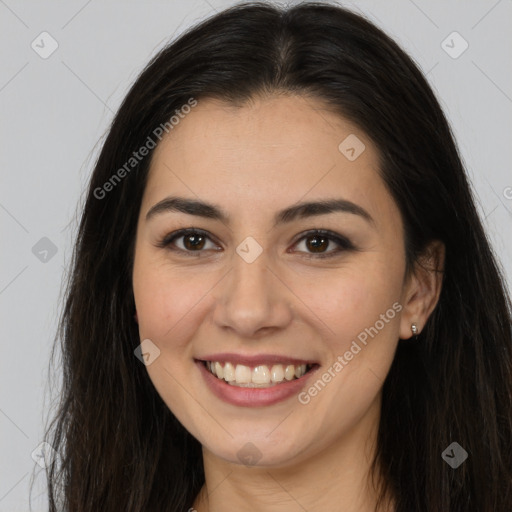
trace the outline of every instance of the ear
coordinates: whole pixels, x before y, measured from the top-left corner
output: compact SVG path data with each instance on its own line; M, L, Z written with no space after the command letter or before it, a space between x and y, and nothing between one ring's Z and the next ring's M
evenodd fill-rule
M439 240L434 240L428 246L424 252L418 259L413 270L406 280L402 297L403 311L401 316L400 331L400 339L407 339L412 336L411 325L414 322L418 328L418 334L422 331L430 315L437 304L441 291L444 273L445 253L445 245Z

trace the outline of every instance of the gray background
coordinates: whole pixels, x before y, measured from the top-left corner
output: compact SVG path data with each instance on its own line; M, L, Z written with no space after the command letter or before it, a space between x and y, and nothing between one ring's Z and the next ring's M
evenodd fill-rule
M236 2L215 0L180 1L28 1L0 0L0 36L3 62L0 69L1 161L0 219L2 232L2 262L0 274L1 331L0 388L0 511L27 511L30 478L36 479L32 500L33 511L46 510L44 471L30 457L42 440L49 404L48 359L62 303L62 282L70 257L77 221L76 212L104 135L115 112L133 80L154 53L190 25ZM339 2L362 12L395 38L413 57L427 75L454 129L492 243L506 273L508 286L512 290L512 242L510 237L512 212L511 134L512 92L511 0L487 1L441 1L402 0L386 1ZM51 41L37 37L45 30L59 43L56 51L45 60L30 47L33 41L48 50ZM470 46L457 58L448 55L461 50L462 40L446 37L456 30ZM43 253L47 242L40 239L47 236L58 252ZM56 375L53 382L57 390L61 379Z

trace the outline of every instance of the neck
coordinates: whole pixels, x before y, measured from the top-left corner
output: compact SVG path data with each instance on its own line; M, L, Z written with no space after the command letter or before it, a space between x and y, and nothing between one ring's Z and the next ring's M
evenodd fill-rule
M273 466L246 466L225 461L203 447L203 458L205 474L205 483L194 503L193 509L199 512L218 512L226 510L278 512L288 512L292 510L314 512L329 510L343 510L343 512L374 512L377 501L377 489L371 484L370 468L375 452L377 431L380 414L380 394L367 414L349 432L345 432L334 444L323 450L303 458L299 461L291 461L285 465ZM393 508L389 505L382 512L392 512Z

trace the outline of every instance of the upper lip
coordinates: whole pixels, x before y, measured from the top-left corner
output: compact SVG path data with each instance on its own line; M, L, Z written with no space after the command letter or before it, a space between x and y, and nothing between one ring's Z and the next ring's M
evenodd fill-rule
M270 363L277 364L293 364L295 365L308 364L312 365L317 363L313 360L300 359L284 355L272 354L267 354L247 355L231 353L216 353L195 358L199 361L228 362L235 364L239 364L253 367Z

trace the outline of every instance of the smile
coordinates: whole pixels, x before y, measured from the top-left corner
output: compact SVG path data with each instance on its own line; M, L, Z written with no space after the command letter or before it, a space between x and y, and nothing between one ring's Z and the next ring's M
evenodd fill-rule
M253 367L241 364L234 364L230 362L208 361L203 361L204 364L210 373L220 380L222 380L233 386L249 388L265 388L275 386L284 382L288 382L300 378L310 371L313 365L307 364L293 365L295 364L280 364L258 365Z
M290 356L273 354L240 354L224 352L206 355L194 360L203 381L214 396L226 403L240 407L261 407L270 406L290 399L300 393L314 375L319 370L320 366L315 360L296 359Z

